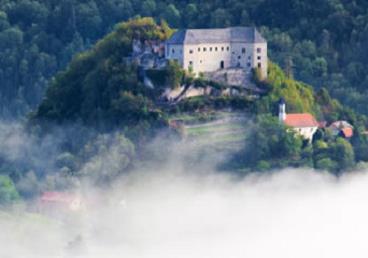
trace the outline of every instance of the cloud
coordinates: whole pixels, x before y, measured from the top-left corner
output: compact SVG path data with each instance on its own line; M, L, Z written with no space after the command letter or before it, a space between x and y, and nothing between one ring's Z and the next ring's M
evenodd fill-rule
M282 258L339 257L366 257L368 246L366 242L368 210L366 203L368 198L368 175L364 172L356 172L337 178L329 174L310 170L294 169L249 175L244 178L228 173L218 172L215 166L224 159L214 148L210 155L193 144L159 138L153 141L147 152L154 154L149 162L145 160L130 173L125 173L111 185L103 189L93 186L88 182L82 182L79 190L85 199L86 208L80 212L48 216L32 212L36 204L27 202L26 207L16 207L10 211L0 211L0 258L80 258L118 258L122 257L137 258L241 258L245 257L258 258L278 257ZM0 136L1 155L14 162L25 161L34 165L35 169L54 167L53 159L59 156L57 145L52 137L42 140L29 138L20 127L4 127ZM82 168L80 172L113 168L115 172L119 170L121 154L129 153L123 139L120 146L115 139L119 134L101 137L99 142L113 141L109 148L98 148ZM201 153L202 157L196 161L196 153Z
M300 170L288 170L260 176L251 176L242 180L210 171L183 171L180 167L173 171L138 171L125 176L111 189L98 192L100 202L91 206L86 211L72 219L66 219L61 222L32 217L23 214L12 217L1 216L0 222L2 230L0 257L104 257L108 258L127 257L135 258L156 257L165 258L198 257L303 257L364 257L368 251L365 238L368 227L366 222L368 211L366 206L368 177L364 174L357 174L338 179L327 174ZM93 197L92 191L86 192Z

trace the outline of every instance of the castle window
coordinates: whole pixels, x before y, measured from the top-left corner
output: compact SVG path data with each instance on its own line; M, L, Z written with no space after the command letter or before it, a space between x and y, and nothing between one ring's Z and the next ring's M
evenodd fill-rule
M188 51L190 52L188 53L193 54L193 50L192 49Z
M207 50L205 46L203 49L203 52L207 52L205 51Z
M212 47L210 47L210 52L212 52Z
M258 63L258 68L261 68L261 63Z
M241 56L238 56L238 59L241 59Z
M173 55L175 53L175 49L173 47L172 51Z
M242 48L242 53L245 54L246 52L246 48Z
M260 60L261 60L261 56L258 56L257 59Z
M198 52L200 52L200 50L202 49L198 48Z
M218 51L218 49L219 48L215 47L215 51Z
M257 48L257 53L261 53L261 48Z
M251 67L251 63L249 61L247 64L248 67Z
M189 70L193 69L193 61L189 61L189 65L188 68Z
M224 47L221 47L221 50L224 51Z
M229 51L230 47L229 49L229 45L227 48L227 51Z

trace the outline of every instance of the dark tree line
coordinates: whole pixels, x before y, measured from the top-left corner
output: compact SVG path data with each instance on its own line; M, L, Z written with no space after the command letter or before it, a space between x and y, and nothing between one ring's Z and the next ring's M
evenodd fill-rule
M173 27L221 27L235 25L257 25L268 39L271 59L282 66L286 70L288 75L318 87L326 87L331 94L360 112L368 114L364 101L367 97L368 78L365 72L367 68L368 54L366 46L368 42L368 5L367 1L327 0L316 1L288 0L245 0L213 1L185 0L181 1L147 0L142 1L132 0L0 0L0 115L9 117L18 114L25 114L40 102L50 79L59 70L65 67L74 54L87 48L113 28L116 23L138 15L143 16L154 16L157 20L164 19Z

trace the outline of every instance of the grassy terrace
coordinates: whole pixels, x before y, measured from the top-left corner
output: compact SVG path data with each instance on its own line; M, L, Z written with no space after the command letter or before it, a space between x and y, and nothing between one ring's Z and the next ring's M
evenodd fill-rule
M247 119L245 115L240 113L222 112L217 112L204 116L209 119L204 119L203 116L183 114L183 115L172 117L172 119L179 120L184 123L185 133L185 138L186 142L201 148L211 148L217 151L234 151L243 146L246 137Z

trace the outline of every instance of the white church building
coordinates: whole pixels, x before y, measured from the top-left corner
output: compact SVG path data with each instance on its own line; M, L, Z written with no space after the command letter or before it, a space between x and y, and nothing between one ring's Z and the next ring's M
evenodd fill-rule
M165 58L171 60L176 60L184 69L189 70L196 74L208 72L214 72L222 69L235 68L243 68L248 72L253 68L259 68L263 78L267 78L267 42L255 28L249 27L232 27L221 29L192 29L180 30L174 33L165 43Z
M298 134L302 136L302 137L310 142L312 141L314 135L317 131L319 127L319 124L313 115L308 113L299 113L287 114L286 111L286 106L285 102L282 98L279 103L279 121L287 126L291 128Z

